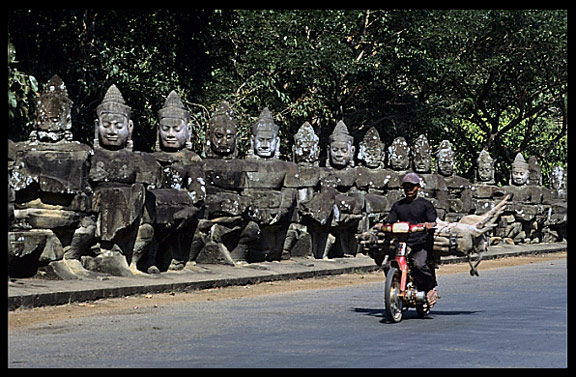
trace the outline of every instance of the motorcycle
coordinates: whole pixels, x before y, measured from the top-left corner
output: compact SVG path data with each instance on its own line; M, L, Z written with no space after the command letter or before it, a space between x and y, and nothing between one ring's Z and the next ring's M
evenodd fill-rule
M431 309L426 297L426 292L418 290L411 273L411 263L407 256L409 252L407 244L408 237L414 232L428 231L423 224L411 224L407 222L398 222L391 224L383 224L380 229L365 233L361 237L360 243L369 255L378 257L386 275L385 286L385 305L388 321L397 323L403 319L403 313L411 307L415 308L420 318L425 317ZM389 260L390 255L389 248L393 242L394 259Z

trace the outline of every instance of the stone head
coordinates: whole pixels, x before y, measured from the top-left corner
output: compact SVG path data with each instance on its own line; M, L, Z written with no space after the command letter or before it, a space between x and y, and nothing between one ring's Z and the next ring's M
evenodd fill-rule
M373 169L379 168L384 166L385 154L385 148L384 143L380 140L380 135L375 127L370 127L359 144L359 149L357 159L363 163L367 167Z
M34 124L37 139L41 141L56 142L66 138L71 140L71 114L72 102L68 97L67 90L64 83L58 75L54 75L46 84L37 102Z
M158 143L156 147L161 150L169 152L174 152L186 148L191 149L190 139L191 135L190 114L186 109L176 91L171 91L166 99L164 105L158 112L158 118L159 122L157 139Z
M491 184L495 184L494 177L495 170L494 167L494 160L486 150L482 150L479 154L477 161L476 174L477 182L482 183Z
M410 149L404 137L401 136L394 139L392 143L388 148L388 163L390 168L397 171L405 170L409 168L409 161Z
M436 154L436 164L438 173L446 177L452 176L454 172L454 154L451 143L447 140L443 140L440 145L438 150Z
M413 146L411 149L412 162L413 170L417 173L423 174L425 173L429 173L431 168L431 155L430 148L428 140L425 135L421 134L415 141Z
M294 136L293 155L293 159L295 163L304 165L319 166L319 156L320 152L319 143L319 138L314 131L313 127L307 122L305 122Z
M329 157L328 161L330 166L336 168L354 167L354 163L353 159L355 151L354 143L354 139L348 132L348 130L344 122L340 119L329 138Z
M530 156L528 160L528 165L529 175L527 183L530 185L538 185L538 186L542 185L542 180L541 167L536 156Z
M237 129L237 124L232 115L232 109L226 101L222 101L219 107L211 118L209 124L206 141L207 149L206 153L208 157L221 158L232 158L236 157Z
M550 188L560 194L564 194L566 189L566 181L565 170L559 166L555 166L552 170L550 177Z
M518 153L516 156L514 161L511 165L511 179L510 177L511 184L518 186L522 186L527 184L529 176L529 167L521 153Z
M126 105L121 93L113 83L106 93L102 102L97 108L97 114L96 127L97 135L95 139L95 147L111 150L132 149L132 141L133 123L131 119L131 108Z
M251 143L251 148L254 157L262 158L266 159L271 158L279 158L279 147L280 143L279 134L279 126L275 123L271 113L268 108L264 108L259 117L256 123L252 126L250 139Z

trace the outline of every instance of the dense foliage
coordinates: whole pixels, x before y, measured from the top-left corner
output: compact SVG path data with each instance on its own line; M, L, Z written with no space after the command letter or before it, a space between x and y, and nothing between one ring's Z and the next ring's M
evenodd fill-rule
M456 150L458 174L470 177L477 153L485 147L498 162L498 178L503 183L516 152L539 157L545 178L553 165L567 166L567 10L124 10L84 10L14 9L8 12L9 72L8 79L9 137L18 141L28 136L35 98L41 85L56 73L63 79L73 102L74 138L92 144L95 109L109 85L115 82L134 111L135 149L153 149L157 112L170 90L176 89L194 116L194 149L202 154L208 118L222 99L230 103L240 124L241 150L246 151L248 128L266 105L272 111L281 127L282 151L287 156L295 131L306 120L317 129L323 146L337 121L342 118L357 141L371 125L376 127L387 146L397 136L403 136L410 142L423 132L435 148L443 138L451 140Z

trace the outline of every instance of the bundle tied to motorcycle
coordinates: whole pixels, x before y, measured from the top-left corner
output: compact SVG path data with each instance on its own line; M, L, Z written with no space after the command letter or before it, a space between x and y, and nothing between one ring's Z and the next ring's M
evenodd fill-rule
M438 218L436 222L433 247L434 257L438 258L449 255L466 256L471 269L469 273L473 276L479 276L477 268L482 258L482 253L487 250L489 242L487 232L495 227L499 217L503 212L511 195L506 195L501 201L483 215L466 215L457 222L447 222ZM360 241L368 255L373 258L378 266L382 265L392 249L391 240L384 231L374 228L372 230L364 233L360 237ZM473 263L473 256L477 256L476 261Z

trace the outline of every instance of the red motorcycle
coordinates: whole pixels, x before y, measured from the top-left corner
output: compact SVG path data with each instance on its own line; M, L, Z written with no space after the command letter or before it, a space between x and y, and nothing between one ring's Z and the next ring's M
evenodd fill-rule
M411 224L407 222L398 222L391 224L383 224L379 230L375 230L364 234L360 242L370 255L385 254L380 260L386 275L385 286L385 306L388 320L395 323L400 322L403 317L403 313L411 307L415 308L420 318L426 316L431 309L426 297L426 292L419 290L412 277L410 263L407 255L409 251L406 242L411 232L427 231L423 224ZM389 247L393 242L394 259L389 260Z

